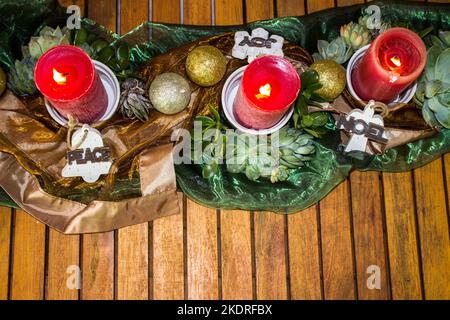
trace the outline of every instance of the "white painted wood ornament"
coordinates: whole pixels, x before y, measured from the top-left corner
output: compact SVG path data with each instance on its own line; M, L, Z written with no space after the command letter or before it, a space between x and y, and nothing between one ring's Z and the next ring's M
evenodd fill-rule
M253 29L251 36L245 31L239 31L235 33L235 44L232 50L232 56L238 59L243 59L247 58L249 63L250 63L256 58L261 55L274 55L284 57L283 49L284 38L275 34L269 37L269 32L262 28Z
M339 117L336 123L337 128L351 133L351 137L345 149L345 152L358 151L366 152L367 145L369 140L370 140L384 144L388 143L388 139L384 129L384 122L383 117L379 115L375 115L375 101L371 100L366 106L364 110L354 109L348 115Z
M95 182L104 174L108 174L112 165L110 148L104 146L104 145L101 133L87 125L83 125L81 129L77 130L71 137L71 146L77 146L67 152L67 163L62 172L62 177L82 177L85 182L91 183Z

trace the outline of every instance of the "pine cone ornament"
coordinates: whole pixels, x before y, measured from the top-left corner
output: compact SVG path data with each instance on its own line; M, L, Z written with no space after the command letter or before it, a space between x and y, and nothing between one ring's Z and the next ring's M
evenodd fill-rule
M122 91L120 100L119 104L120 110L123 116L132 119L137 119L143 122L147 121L149 112L152 107L150 101L146 96L146 92L144 83L137 79L133 78L129 78L124 81L122 85Z

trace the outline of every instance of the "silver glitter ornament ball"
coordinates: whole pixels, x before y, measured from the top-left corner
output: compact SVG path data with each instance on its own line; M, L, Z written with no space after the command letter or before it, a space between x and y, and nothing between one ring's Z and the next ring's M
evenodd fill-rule
M154 108L162 113L170 115L180 112L186 108L190 101L191 95L191 91L189 83L185 78L178 74L174 73L163 73L155 78L150 87L149 92L149 97Z

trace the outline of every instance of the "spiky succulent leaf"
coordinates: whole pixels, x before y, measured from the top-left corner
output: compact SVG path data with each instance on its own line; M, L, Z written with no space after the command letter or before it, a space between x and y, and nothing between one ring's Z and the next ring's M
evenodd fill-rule
M340 30L340 34L343 39L347 45L351 47L355 51L365 46L370 43L371 39L371 35L366 27L356 23L350 21L350 23L342 26Z
M62 30L58 27L55 29L47 26L42 29L37 37L32 37L28 45L28 52L33 58L38 59L47 51L53 47L62 44L70 44L70 32L67 28L63 28Z
M349 60L353 52L351 46L347 46L343 38L342 37L338 37L330 43L324 40L318 40L318 51L321 58L317 60L333 60L340 64L342 64ZM317 57L317 53L315 56Z
M27 57L20 61L16 60L15 65L11 69L8 76L8 80L7 84L9 89L19 96L28 96L33 95L37 93L37 89L34 80L34 71L36 60L32 57Z

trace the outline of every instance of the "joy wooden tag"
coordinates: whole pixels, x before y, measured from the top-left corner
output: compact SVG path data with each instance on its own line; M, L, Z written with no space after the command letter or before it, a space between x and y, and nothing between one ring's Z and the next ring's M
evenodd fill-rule
M62 177L82 177L84 181L91 183L95 182L104 174L108 174L112 165L110 148L104 146L103 140L101 134L98 130L94 129L87 125L83 125L81 129L77 130L72 136L71 141L71 146L76 146L74 149L67 152L67 163L62 172Z
M256 58L261 55L274 55L282 57L285 56L282 49L284 41L283 37L276 35L269 36L269 32L262 28L257 28L252 31L251 37L247 31L239 31L235 33L235 44L232 50L232 56L239 59L243 59L248 58L248 62L251 63Z

